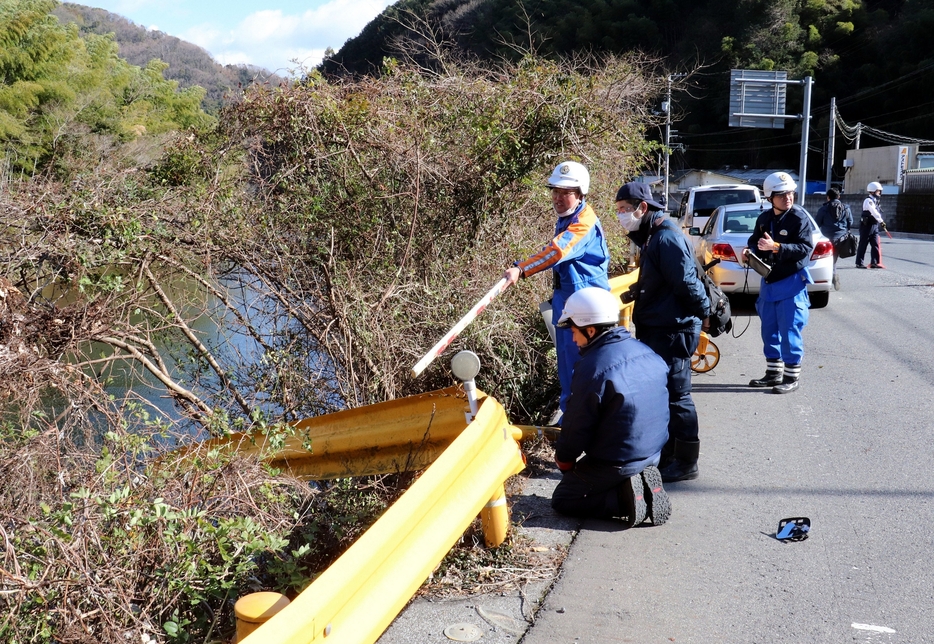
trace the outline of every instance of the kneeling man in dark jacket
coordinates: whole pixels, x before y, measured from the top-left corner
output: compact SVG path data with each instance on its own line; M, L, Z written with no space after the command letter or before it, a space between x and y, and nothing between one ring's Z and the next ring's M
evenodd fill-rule
M574 369L570 394L555 452L556 462L564 477L553 492L552 505L556 511L570 516L623 519L628 528L648 518L656 525L664 523L670 514L670 503L657 467L662 449L668 438L668 366L654 351L631 336L627 329L618 326L619 299L605 289L589 287L575 292L566 302L557 326L570 327L581 356Z

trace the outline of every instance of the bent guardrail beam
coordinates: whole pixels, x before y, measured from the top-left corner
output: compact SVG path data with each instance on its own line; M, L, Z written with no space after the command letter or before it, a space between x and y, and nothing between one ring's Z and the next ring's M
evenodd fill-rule
M286 607L241 642L245 644L305 644L326 639L328 643L364 644L375 642L469 525L490 501L498 502L504 480L524 469L524 461L517 442L522 432L509 424L502 406L493 398L482 398L476 417L408 490L347 551Z
M261 434L236 434L209 440L188 448L187 453L220 449L253 456L302 479L320 480L421 470L429 466L467 426L465 412L468 408L464 391L457 386L441 390L307 419L295 423L296 435L287 437L282 445Z

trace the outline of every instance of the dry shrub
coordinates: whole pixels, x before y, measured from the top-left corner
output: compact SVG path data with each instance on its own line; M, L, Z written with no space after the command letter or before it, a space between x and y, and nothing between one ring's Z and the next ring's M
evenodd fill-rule
M166 437L148 434L141 425L132 432L109 432L99 446L81 448L52 427L15 436L6 431L0 466L4 485L0 493L0 636L8 642L228 642L233 624L233 601L246 593L270 588L294 595L347 548L400 492L406 482L387 477L312 485L277 475L255 461L203 451L181 461L172 454L143 466L154 445Z

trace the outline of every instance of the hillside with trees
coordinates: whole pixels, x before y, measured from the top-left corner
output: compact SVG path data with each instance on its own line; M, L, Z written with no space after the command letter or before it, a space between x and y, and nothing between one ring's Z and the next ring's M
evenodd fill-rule
M96 34L102 36L112 34L118 46L119 56L133 65L144 67L154 58L168 64L163 73L166 79L177 81L182 89L197 86L206 89L202 106L208 113L217 114L227 93L254 83L276 85L285 80L264 69L247 65L220 65L203 49L193 44L161 32L149 30L123 17L105 10L71 3L63 3L53 11L63 24L75 24L82 35Z
M199 108L205 91L199 87L180 89L177 82L165 79L162 74L165 64L157 60L149 61L144 67L133 66L118 56L116 44L111 37L91 34L82 36L74 25L62 25L51 12L58 3L53 0L5 0L0 18L0 156L8 170L30 173L51 170L66 174L82 160L93 164L121 143L147 139L186 129L202 130L212 126L214 119Z
M686 81L675 85L674 99L680 143L687 145L683 163L697 167L733 165L797 167L800 125L788 125L784 131L728 129L729 69L787 70L790 78L814 77L811 146L818 151L826 139L830 99L834 96L843 119L850 124L859 122L907 136L934 140L934 121L930 97L934 91L934 52L929 43L934 29L934 7L926 0L614 0L587 4L570 0L434 0L399 0L322 64L327 74L373 73L385 56L398 56L407 42L424 40L427 33L439 35L458 49L483 59L514 58L529 47L548 58L582 51L621 54L638 50L658 59L660 72L695 72ZM801 112L802 92L797 88L788 89L788 113ZM815 174L820 174L820 164L812 162Z

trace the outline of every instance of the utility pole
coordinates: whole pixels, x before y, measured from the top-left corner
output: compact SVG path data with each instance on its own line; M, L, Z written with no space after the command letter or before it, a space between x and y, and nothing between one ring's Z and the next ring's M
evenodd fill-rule
M662 110L666 116L664 143L665 149L664 174L664 203L666 211L670 213L669 202L670 147L671 127L671 88L673 79L684 77L684 73L668 75L667 80L666 98L662 105Z
M800 82L804 87L804 95L803 112L801 116L802 126L801 148L799 162L799 180L801 184L801 188L802 204L806 193L807 152L809 135L811 91L813 81L812 77L808 76Z
M831 189L832 173L832 168L834 157L835 131L835 122L836 116L835 97L832 96L830 106L830 116L827 161L826 178L826 184L825 191Z
M859 121L856 125L855 149L858 150L860 149L860 140L862 125Z

